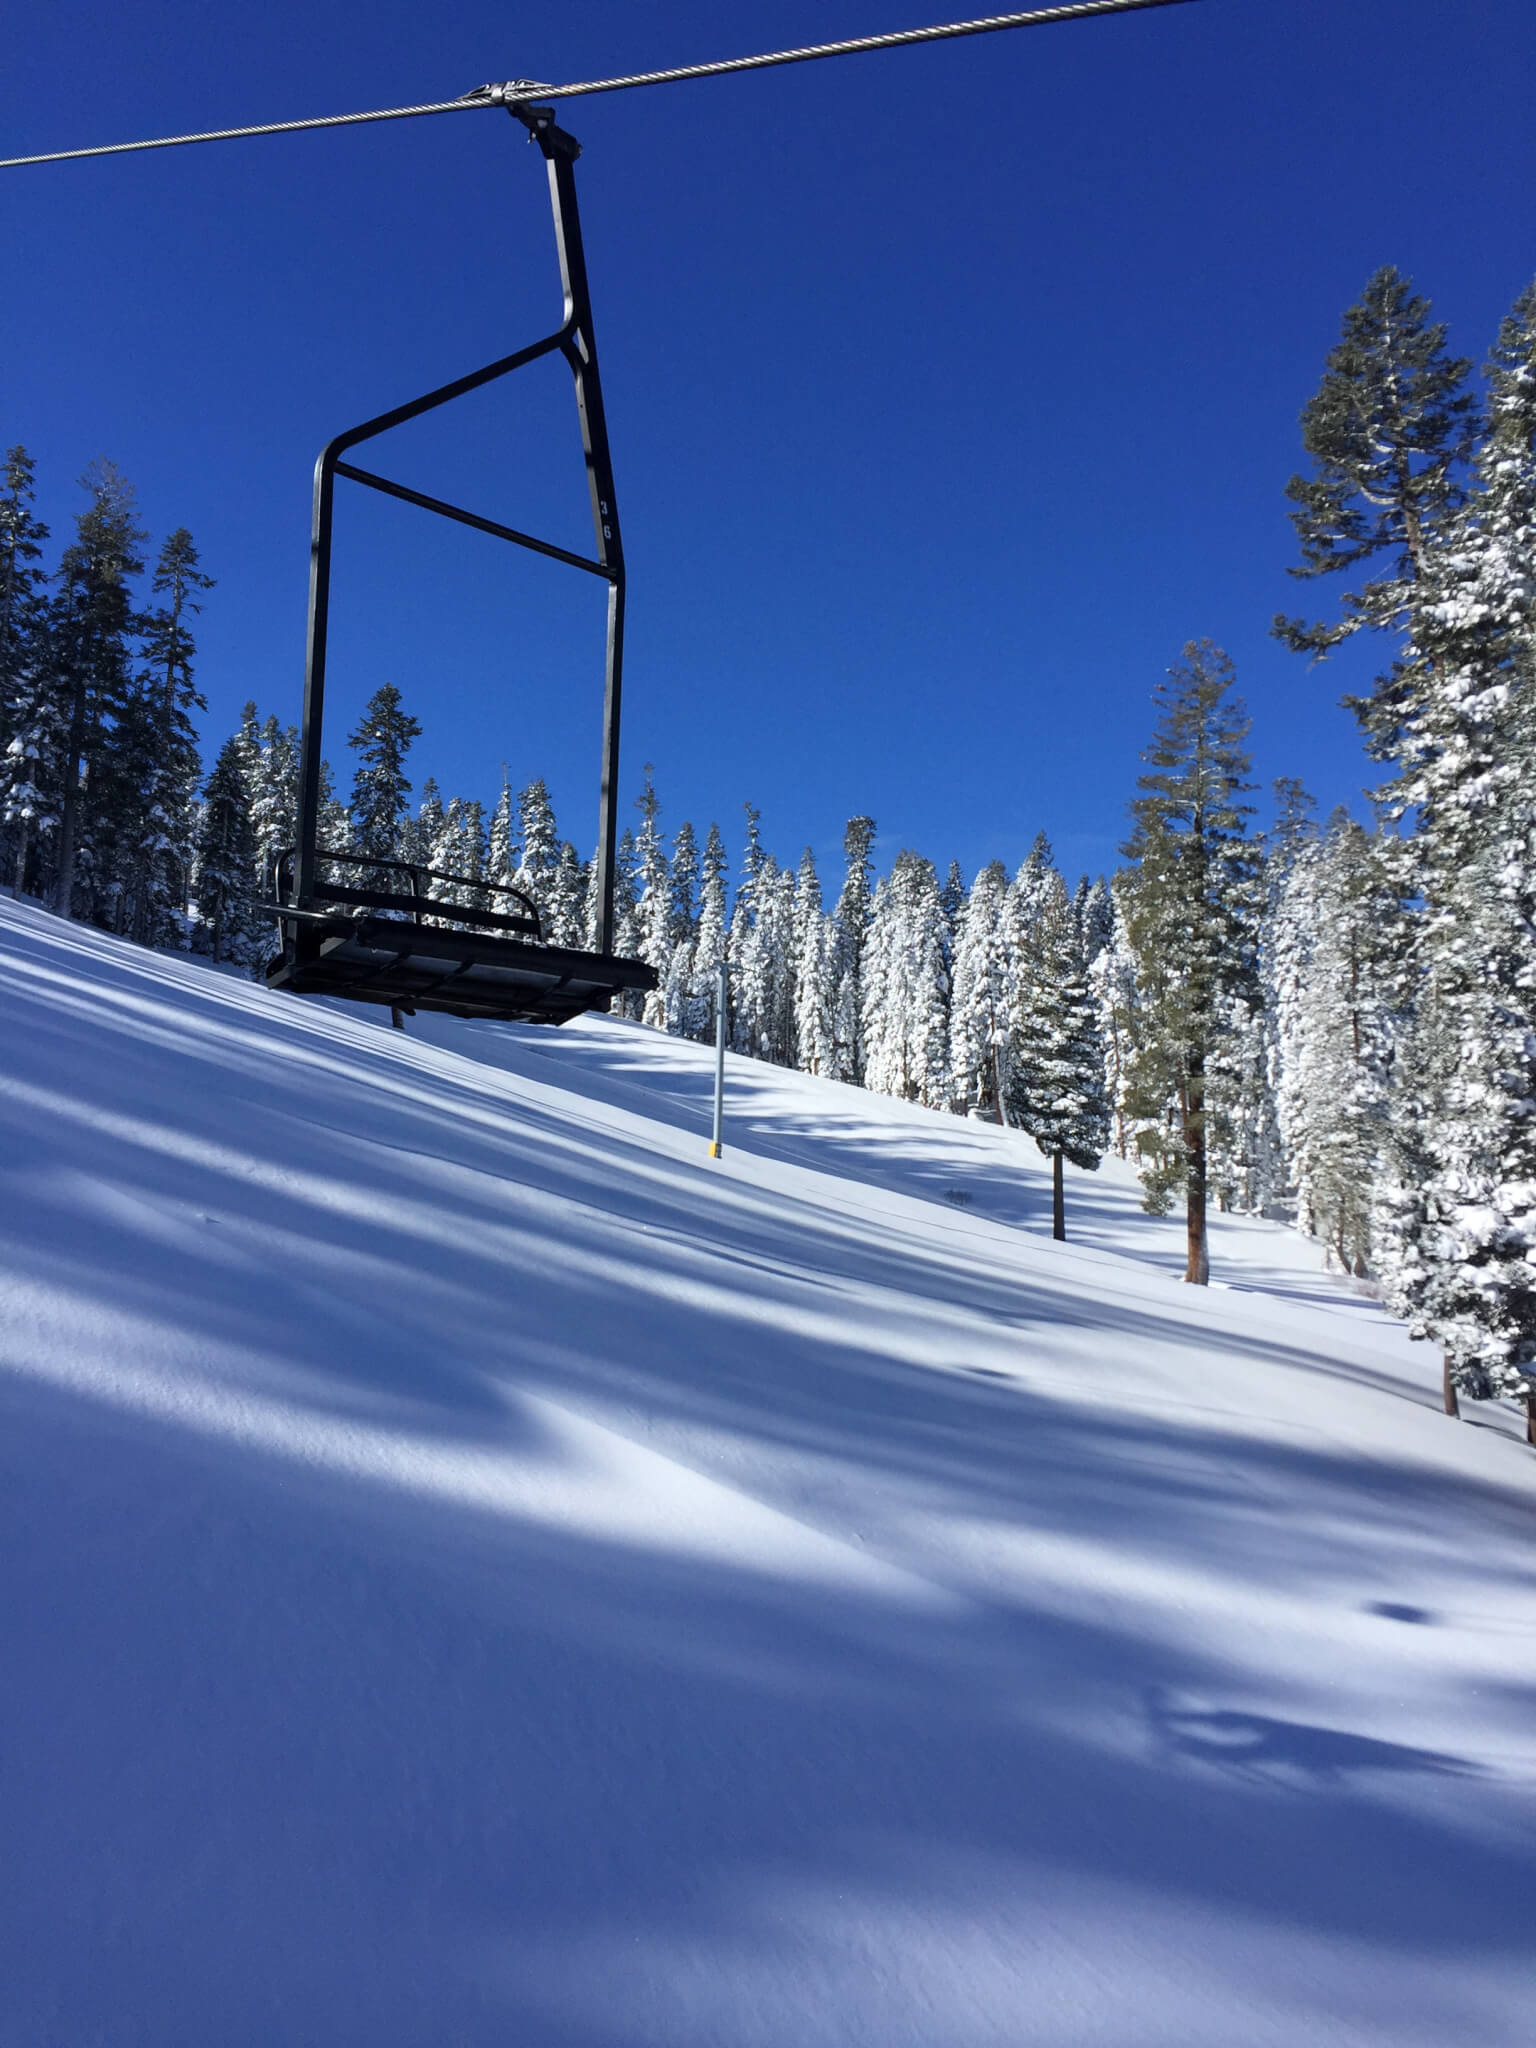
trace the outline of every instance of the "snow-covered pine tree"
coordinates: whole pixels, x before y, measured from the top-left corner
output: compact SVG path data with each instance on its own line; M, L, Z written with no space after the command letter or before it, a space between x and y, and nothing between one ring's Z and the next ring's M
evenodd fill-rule
M13 894L25 894L39 839L58 823L57 783L66 728L49 651L48 575L43 565L43 545L49 530L34 514L35 466L25 447L18 445L8 450L0 483L0 822L6 830L8 871Z
M669 874L670 916L673 939L662 987L664 1029L675 1035L689 1035L693 959L698 917L700 858L693 826L686 819L675 835Z
M1004 914L1004 930L1009 952L1010 976L1015 995L1035 971L1036 927L1051 892L1051 878L1055 875L1054 858L1046 833L1038 832L1010 887Z
M555 875L560 863L560 844L552 802L544 778L535 778L517 796L517 815L520 846L517 864L511 878L513 885L533 900L545 925L549 924Z
M469 909L485 909L490 901L484 888L486 861L486 837L483 805L477 800L454 798L447 804L428 866L456 880L433 882L433 893L441 900Z
M715 1038L719 966L727 952L728 858L718 824L710 823L702 856L698 917L691 959L686 1036L710 1043Z
M1264 1214L1294 1214L1296 1187L1278 1101L1285 1074L1281 1002L1286 949L1293 926L1287 905L1289 885L1299 856L1317 839L1313 799L1296 778L1280 777L1273 781L1274 823L1263 839L1262 898L1258 942L1259 983L1256 1004L1245 1038L1253 1040L1251 1085L1256 1099L1248 1106L1244 1142L1252 1182L1245 1206Z
M400 848L401 858L423 867L431 866L432 852L442 834L444 822L444 809L439 786L435 778L429 775L423 783L420 803L414 819L408 819L401 829Z
M134 698L144 750L142 815L132 874L134 904L131 933L143 943L161 946L184 945L192 861L193 804L202 770L192 712L207 709L192 676L196 650L191 623L202 608L198 594L214 587L214 579L203 573L193 537L184 526L169 535L160 552L152 578L152 595L159 600L140 619L145 666Z
M25 447L18 444L8 449L0 476L0 738L9 738L12 727L12 712L22 678L29 675L37 655L36 641L44 625L48 577L42 561L49 528L35 516L35 463Z
M949 1058L957 1110L980 1117L1001 1118L1006 1098L1006 1064L1013 995L1012 973L1005 923L1009 881L1001 862L993 861L976 875L960 917L953 958Z
M1340 809L1323 836L1294 837L1266 918L1266 965L1277 1050L1275 1097L1284 1153L1296 1197L1298 1227L1323 1241L1344 1271L1364 1275L1370 1256L1373 1201L1384 1140L1396 1019L1397 970L1391 937L1397 900L1380 843Z
M264 890L272 886L271 879L276 857L297 844L298 731L294 726L282 727L275 715L269 715L254 738L248 769L248 799L253 837L256 878ZM254 724L255 706L246 707Z
M206 783L195 844L194 885L190 935L192 949L213 959L252 966L259 956L264 933L251 903L254 848L248 798L248 742L243 730L231 736L222 747Z
M833 915L833 1013L835 1036L831 1074L836 1078L862 1085L864 1079L864 1051L861 1034L863 961L872 908L873 844L877 826L871 817L860 815L849 820L844 833L845 877Z
M734 1051L785 1066L793 1061L794 965L794 880L761 845L758 809L745 804L747 828L740 884L732 916L728 951L731 1043Z
M865 951L860 1028L865 1060L864 1085L874 1091L938 1107L949 1107L953 1086L949 1069L948 971L945 916L937 876L930 860L905 850L876 888Z
M1041 875L1030 972L1018 985L1009 1022L1007 1105L1009 1122L1029 1133L1053 1164L1053 1238L1065 1240L1064 1159L1090 1171L1097 1168L1108 1143L1109 1119L1104 1084L1104 1054L1079 926L1060 875L1052 865Z
M644 764L642 791L635 804L641 815L641 826L635 837L636 926L636 954L655 970L658 986L639 999L636 1010L641 1020L658 1028L666 1027L666 983L676 939L669 859L659 822L661 806L655 788L652 764Z
M835 945L832 925L823 910L820 882L811 848L806 847L795 880L793 968L794 976L793 1013L794 1064L802 1071L817 1074L831 1073L836 1060L835 973Z
M951 860L940 893L940 898L947 926L952 935L957 934L966 903L966 892L962 870L958 861Z
M641 939L638 916L637 847L634 832L627 825L619 835L615 851L613 886L613 950L619 957L636 958ZM602 944L601 909L597 888L599 860L595 852L588 868L588 883L584 911L585 943L590 950L599 950Z
M351 822L349 810L336 794L334 769L323 756L320 764L317 827L317 844L321 850L346 848L350 836ZM326 881L356 884L357 869L344 870L343 865L322 859L317 867L320 877Z
M519 851L513 814L513 796L510 783L503 763L503 779L488 826L487 879L498 887L515 886L514 878L519 858ZM502 909L510 907L505 899L499 899Z
M404 769L411 746L421 735L422 725L404 709L399 688L386 682L372 694L356 729L347 738L359 758L353 781L351 809L352 851L384 861L398 857L402 826L408 817L411 786Z
M586 868L573 844L562 841L556 866L550 881L543 919L545 938L550 945L578 950L583 944L584 905L588 887L588 878Z
M1111 885L1107 891L1109 910L1107 937L1092 958L1088 976L1105 1057L1105 1097L1110 1120L1110 1145L1120 1159L1129 1158L1134 1119L1128 1106L1134 1048L1140 1034L1139 1003L1135 962L1119 890Z
M1206 1077L1208 1189L1219 1211L1259 1212L1271 1195L1274 1168L1277 1162L1270 1077L1270 1053L1260 977L1257 918L1263 888L1256 884L1253 900L1255 915L1251 955L1254 972L1225 994L1223 1027L1216 1036Z
M1249 757L1243 744L1250 726L1240 701L1230 694L1235 677L1231 660L1210 642L1191 642L1154 693L1159 715L1131 811L1132 833L1123 850L1131 864L1118 887L1137 970L1137 1035L1132 1055L1127 1107L1139 1121L1137 1141L1146 1204L1158 1213L1180 1187L1185 1197L1188 1251L1185 1280L1208 1283L1207 1203L1209 1123L1208 1075L1231 1017L1231 1003L1255 982L1257 855L1247 835Z
M52 908L65 917L81 911L110 924L112 906L103 844L120 822L110 763L112 731L132 689L132 638L138 626L130 580L144 571L140 550L147 535L138 523L133 487L110 462L94 463L80 481L91 501L76 520L77 536L61 557L52 612L52 660L66 720Z
M1447 354L1445 325L1431 321L1429 301L1415 295L1410 281L1389 265L1374 273L1359 301L1345 313L1340 341L1328 357L1323 382L1301 414L1303 444L1314 465L1311 477L1294 476L1287 488L1303 560L1291 573L1304 579L1366 571L1342 596L1341 617L1329 624L1277 616L1273 630L1286 644L1317 659L1362 628L1397 632L1405 625L1414 587L1425 576L1430 548L1464 498L1462 475L1476 431L1476 399L1467 387L1468 361ZM1411 716L1415 682L1411 672L1394 668L1367 696L1351 699L1371 753L1386 761L1398 756L1404 718Z
M1384 794L1390 815L1409 815L1420 914L1416 1003L1399 1057L1390 1173L1385 1175L1378 1234L1385 1292L1446 1355L1447 1392L1524 1394L1536 1387L1536 903L1532 863L1536 850L1536 383L1536 286L1517 300L1488 361L1489 426L1478 456L1475 489L1462 515L1439 536L1415 589L1406 668L1417 680L1403 732L1400 773Z

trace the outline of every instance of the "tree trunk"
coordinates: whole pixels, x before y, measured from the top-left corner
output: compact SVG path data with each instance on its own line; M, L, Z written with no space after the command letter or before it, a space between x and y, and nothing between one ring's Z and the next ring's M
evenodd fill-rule
M25 874L29 851L30 829L31 818L24 817L19 820L12 888L13 899L19 899L25 891Z
M1053 1155L1053 1240L1066 1241L1064 1208L1064 1183L1063 1152L1058 1149Z
M1201 1056L1192 1056L1189 1062L1185 1095L1185 1119L1184 1138L1187 1160L1186 1199L1187 1225L1187 1262L1185 1279L1188 1284L1208 1285L1209 1265L1207 1231L1207 1160L1204 1109L1204 1064Z
M1528 1392L1525 1397L1526 1415L1526 1443L1536 1448L1536 1392Z
M1443 1353L1443 1401L1445 1414L1454 1419L1459 1419L1459 1404L1453 1379L1449 1354Z
M1000 1049L994 1046L993 1053L993 1069L994 1085L999 1122L1004 1127L1008 1127L1008 1119L1005 1099L1004 1080Z
M76 682L73 697L71 723L65 758L65 768L53 908L56 914L66 917L71 916L85 732L86 694L83 678Z

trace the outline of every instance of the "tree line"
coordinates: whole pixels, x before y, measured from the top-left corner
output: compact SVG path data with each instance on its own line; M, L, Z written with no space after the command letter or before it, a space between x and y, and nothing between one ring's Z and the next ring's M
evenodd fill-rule
M1536 285L1502 324L1479 384L1408 279L1386 267L1348 311L1300 430L1309 468L1287 486L1302 578L1339 586L1331 618L1278 617L1275 634L1314 663L1362 632L1384 649L1377 680L1350 702L1379 775L1370 827L1341 812L1320 826L1298 782L1276 783L1273 825L1255 830L1247 719L1224 651L1193 640L1161 682L1119 872L1069 888L1042 834L1013 873L994 860L969 879L908 850L877 875L873 819L853 817L831 908L810 850L791 868L768 852L749 804L734 873L719 826L666 833L651 769L618 852L617 948L654 966L658 984L633 1013L670 1033L712 1039L718 963L727 963L728 1041L738 1052L1025 1131L1055 1164L1055 1234L1063 1235L1062 1162L1094 1167L1108 1149L1137 1163L1148 1208L1184 1207L1189 1281L1207 1281L1209 1207L1289 1215L1445 1353L1446 1399L1532 1392L1536 1370ZM129 486L108 464L89 472L76 538L48 570L26 451L8 455L0 517L0 856L13 889L122 935L260 969L274 937L255 905L262 874L295 834L297 732L250 706L204 776L195 743L192 623L210 583L183 528L162 546L140 603L146 556ZM325 771L321 842L443 870L469 903L485 881L528 894L551 944L595 944L592 863L560 832L542 780L483 805L407 779L420 725L385 683L348 739L356 759L348 802Z

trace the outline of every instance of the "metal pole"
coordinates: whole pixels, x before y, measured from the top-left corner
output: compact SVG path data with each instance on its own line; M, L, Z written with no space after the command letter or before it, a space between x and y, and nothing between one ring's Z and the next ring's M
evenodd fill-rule
M717 990L716 1055L713 1121L713 1134L708 1156L717 1159L723 1155L723 1106L728 974L726 961L722 958L718 967Z
M545 155L564 296L565 340L561 346L573 375L589 488L598 562L610 577L606 643L599 834L594 889L598 906L598 951L613 953L620 724L625 600L625 568L605 412L603 403L574 176L580 145L554 122L551 108L521 105L508 110L527 127Z

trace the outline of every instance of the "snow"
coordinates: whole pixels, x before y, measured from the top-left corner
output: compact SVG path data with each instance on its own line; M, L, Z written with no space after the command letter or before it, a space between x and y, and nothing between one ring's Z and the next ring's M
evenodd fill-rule
M0 1697L7 1911L0 1923L0 2043L533 2043L535 2048L903 2048L1405 2048L1530 2040L1536 1586L1531 1459L1504 1409L1456 1426L1439 1413L1438 1362L1278 1225L1217 1217L1210 1292L1181 1285L1181 1225L1142 1217L1128 1172L1068 1173L1068 1245L1050 1243L1048 1165L1022 1136L732 1058L726 1158L707 1160L709 1051L605 1018L546 1032L308 1006L10 904L0 905L6 1200L0 1219L0 1499L6 1547Z

